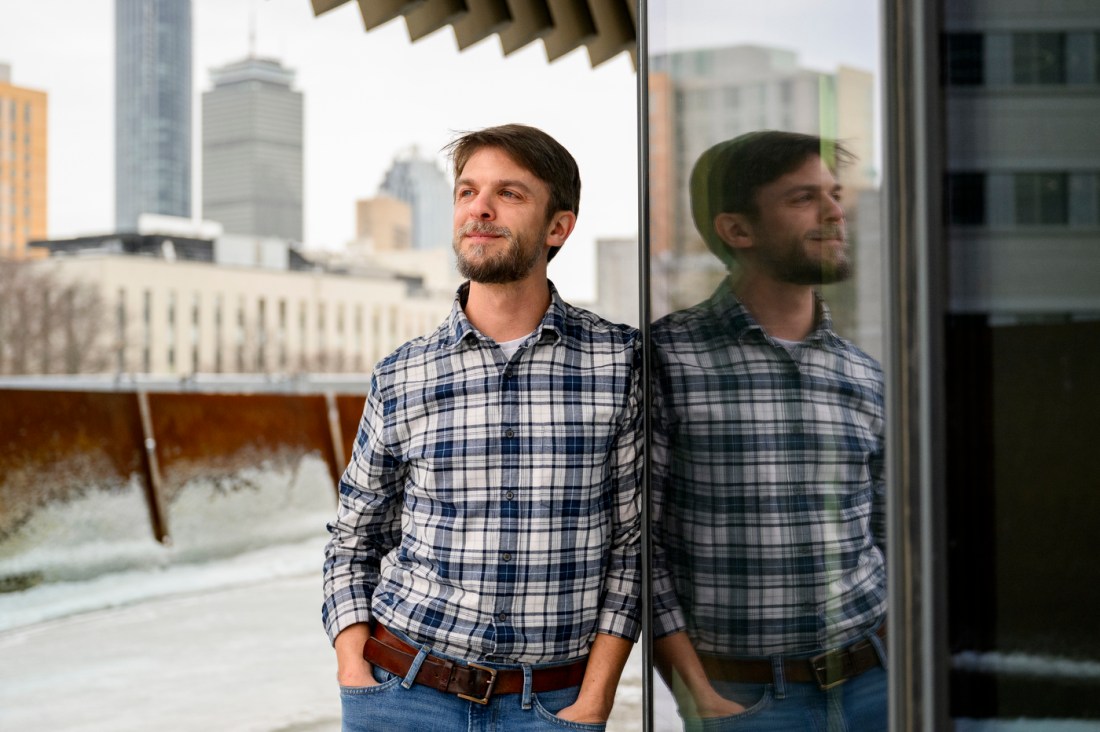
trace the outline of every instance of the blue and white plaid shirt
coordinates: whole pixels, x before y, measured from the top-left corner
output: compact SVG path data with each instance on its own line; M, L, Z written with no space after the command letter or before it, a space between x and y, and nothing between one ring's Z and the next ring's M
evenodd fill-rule
M340 484L340 504L326 551L323 618L330 640L350 624L375 620L443 653L473 661L535 664L584 657L597 632L636 639L640 630L640 346L637 332L563 303L551 284L552 303L538 326L509 361L496 343L473 328L462 309L465 291L461 288L449 318L433 333L405 344L376 366L353 454Z
M875 360L834 333L825 303L818 300L818 325L793 352L771 339L723 284L708 301L660 320L653 328L656 368L653 470L655 555L654 612L657 637L686 629L699 652L739 656L799 655L843 645L874 630L886 613L884 534L884 400L882 371Z

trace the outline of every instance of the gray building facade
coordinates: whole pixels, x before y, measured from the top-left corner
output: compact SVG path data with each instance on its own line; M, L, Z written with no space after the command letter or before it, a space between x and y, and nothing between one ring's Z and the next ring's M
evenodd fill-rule
M136 231L138 218L143 213L191 217L191 177L192 13L190 0L115 0L116 42L115 66L116 144L116 226L119 231Z
M203 217L221 223L229 233L276 237L297 241L303 240L303 94L292 87L296 73L275 60L251 57L210 71L214 88L203 94Z
M449 246L452 236L452 185L435 161L420 157L415 147L403 156L399 156L387 172L380 188L381 192L408 203L412 210L412 250L425 250Z

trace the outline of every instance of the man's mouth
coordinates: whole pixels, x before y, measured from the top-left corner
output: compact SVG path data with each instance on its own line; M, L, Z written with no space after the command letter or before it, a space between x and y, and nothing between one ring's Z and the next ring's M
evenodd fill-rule
M459 232L460 237L474 239L506 238L510 232L507 228L492 225L473 222L462 227Z
M815 241L837 241L842 243L846 243L846 235L843 229L835 227L829 227L811 233L808 238Z

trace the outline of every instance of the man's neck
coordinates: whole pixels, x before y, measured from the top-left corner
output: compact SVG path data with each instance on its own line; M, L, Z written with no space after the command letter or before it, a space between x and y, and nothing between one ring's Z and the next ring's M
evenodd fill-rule
M801 341L812 331L816 324L817 313L813 287L809 285L799 285L778 281L772 278L748 273L732 283L733 292L760 326L773 337L789 341Z
M528 277L520 281L498 285L493 285L471 282L464 310L467 319L478 331L499 343L521 338L535 330L545 314L551 302L548 282L544 274L542 277Z

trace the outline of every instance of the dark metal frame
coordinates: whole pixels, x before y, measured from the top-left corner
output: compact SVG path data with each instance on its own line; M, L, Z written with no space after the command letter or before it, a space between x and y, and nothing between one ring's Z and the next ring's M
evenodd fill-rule
M889 647L890 730L931 731L950 729L947 689L949 657L947 641L944 473L944 315L946 307L946 272L943 258L941 201L943 121L939 74L939 3L914 0L885 0L883 5L885 196L885 257L887 351L885 361L888 426L887 431Z

